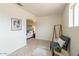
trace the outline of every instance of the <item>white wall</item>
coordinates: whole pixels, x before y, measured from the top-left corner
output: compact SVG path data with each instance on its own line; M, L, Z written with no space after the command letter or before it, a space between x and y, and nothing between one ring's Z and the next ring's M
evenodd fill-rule
M68 35L71 39L70 49L71 55L78 55L79 49L78 51L79 47L79 27L75 27L69 28L68 26L69 14L69 6L67 5L65 9L64 13L63 17L64 15L63 21L63 25L64 29L63 29L65 34Z
M35 16L28 12L24 10L13 4L0 4L0 54L3 53L3 54L8 53L6 55L10 53L15 51L15 50L20 48L24 46L25 44L26 46L26 19L29 19L27 18L31 19L35 19ZM18 18L22 20L22 30L16 31L11 31L11 18Z
M53 33L53 29L54 25L59 24L63 23L62 22L62 15L60 14L56 14L55 16L55 14L51 16L38 17L38 19L36 27L36 39L48 40L52 40Z

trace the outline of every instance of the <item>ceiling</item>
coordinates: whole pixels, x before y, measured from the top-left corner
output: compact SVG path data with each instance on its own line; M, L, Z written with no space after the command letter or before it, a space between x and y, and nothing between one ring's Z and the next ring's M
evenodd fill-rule
M37 16L45 16L54 14L63 13L64 9L66 5L66 3L20 3L22 4L22 8L28 11Z

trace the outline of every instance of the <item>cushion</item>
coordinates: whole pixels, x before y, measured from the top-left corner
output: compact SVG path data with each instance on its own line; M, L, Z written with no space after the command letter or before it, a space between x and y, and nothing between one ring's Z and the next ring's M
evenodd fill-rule
M58 42L53 42L51 46L52 49L55 49L55 51L60 52L61 52L61 48L62 49L60 46Z
M65 43L63 46L63 49L67 50L70 40L70 38L66 36L62 35L59 37L66 42Z
M57 42L59 43L60 47L64 47L63 46L65 42L65 41L60 38L58 38Z
M32 56L47 56L51 54L50 51L41 47L37 47L37 49L36 47L32 53Z
M57 41L56 43L55 41L55 48L54 46L55 51L60 52L61 52L61 48L62 49Z

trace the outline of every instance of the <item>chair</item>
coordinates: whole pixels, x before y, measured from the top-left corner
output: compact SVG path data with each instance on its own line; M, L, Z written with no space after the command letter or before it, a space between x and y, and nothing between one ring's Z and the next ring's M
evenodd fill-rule
M54 48L55 47L54 42L50 44L50 48L52 51L52 56L69 56L70 48L69 46L70 42L69 44L70 40L69 38L67 42L67 38L66 41L61 50L61 52L57 52Z
M53 38L51 43L50 44L50 50L52 50L52 56L56 55L57 56L68 56L70 51L70 38L64 35L63 36L62 29L62 25L60 24L58 25L54 25ZM57 34L56 33L56 27L59 27L59 35L58 33L59 37L60 38L65 41L65 42L61 50L61 52L57 52L54 48L54 40L58 38Z
M67 52L66 50L62 49L60 53L55 50L54 51L54 55L57 56L69 56L68 50Z

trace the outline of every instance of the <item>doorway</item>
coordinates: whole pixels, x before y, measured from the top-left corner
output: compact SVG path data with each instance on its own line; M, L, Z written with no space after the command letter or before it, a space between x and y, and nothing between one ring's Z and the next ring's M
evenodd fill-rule
M26 29L27 35L27 39L35 38L35 21L30 19L27 19L26 21L27 31Z

